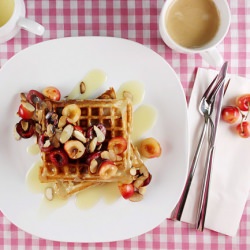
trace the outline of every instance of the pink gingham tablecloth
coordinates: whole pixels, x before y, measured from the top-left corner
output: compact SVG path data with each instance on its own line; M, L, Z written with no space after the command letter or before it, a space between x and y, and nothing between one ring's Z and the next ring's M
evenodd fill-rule
M141 43L155 51L168 61L180 77L188 102L194 80L196 67L209 67L198 55L185 55L174 52L164 45L160 37L158 29L158 21L160 10L163 4L163 0L85 0L25 0L27 16L45 25L46 31L43 37L37 37L23 30L12 40L4 44L0 44L0 66L21 50L33 44L51 39L72 36L110 36L126 38ZM22 231L6 219L0 211L0 249L70 249L74 250L79 249L99 250L110 249L204 249L222 250L237 249L250 249L250 196L241 219L237 237L229 237L206 229L203 233L197 232L188 225L183 223L166 220L150 232L128 240L118 242L89 244L55 242L38 238ZM218 48L226 60L230 61L229 72L245 77L250 77L250 0L228 0L232 16L232 23L228 34L223 43Z

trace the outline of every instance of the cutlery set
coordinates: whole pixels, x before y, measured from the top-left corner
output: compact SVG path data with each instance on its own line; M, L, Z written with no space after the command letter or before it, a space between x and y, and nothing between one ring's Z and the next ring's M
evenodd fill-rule
M206 154L205 166L204 171L201 189L199 199L198 208L196 212L196 219L195 226L198 231L203 231L205 222L206 213L208 198L211 173L213 162L215 146L217 128L219 123L221 111L223 96L230 81L230 79L225 85L226 71L227 73L228 62L225 62L221 68L220 72L213 80L209 85L202 97L199 104L199 113L204 117L204 122L200 137L192 161L186 181L182 194L172 214L172 220L181 220L182 215L192 182L196 169L198 161L200 157L201 150L203 146L205 137L207 134L207 140L208 148ZM215 112L213 111L215 106Z

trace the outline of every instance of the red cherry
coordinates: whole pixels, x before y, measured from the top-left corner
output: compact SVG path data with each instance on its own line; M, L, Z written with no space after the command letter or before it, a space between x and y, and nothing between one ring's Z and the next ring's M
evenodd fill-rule
M16 125L16 132L23 138L29 138L33 136L35 131L35 124L33 120L29 119L21 119Z
M51 161L55 166L60 167L64 166L68 164L68 156L64 150L60 149L55 149L57 150L53 150L49 155L49 157Z
M49 137L43 134L39 136L38 139L38 144L40 148L41 151L44 152L48 152L52 151L53 148L54 150L54 146L50 143L49 138ZM45 144L49 143L48 144L48 145Z
M94 136L95 138L96 134L96 133L94 129L94 125L92 126L90 126L87 130L86 134L87 138L93 139ZM101 130L101 131L104 135L105 137L106 133L106 129L104 125L100 123L100 124L95 125L97 128Z
M97 160L99 163L102 159L101 158L101 152L100 151L96 152L90 153L86 155L86 159L85 161L87 165L91 165L90 164L92 160Z
M246 138L250 137L250 123L247 121L243 121L243 122L237 125L236 130L236 131L240 137L245 138Z
M134 188L133 184L122 184L118 186L121 194L122 195L124 199L129 199L134 193Z
M101 162L99 166L99 174L102 179L109 179L113 176L115 176L118 170L117 166L112 161L108 160L105 160Z
M236 104L239 109L243 111L248 111L250 106L250 94L245 94L243 95L242 95L236 98Z
M43 94L35 90L30 90L27 95L27 99L29 102L30 103L35 106L37 104L35 103L40 103L45 98Z
M118 155L123 153L127 148L127 142L123 137L117 136L119 137L115 137L110 140L108 144L108 150L112 150Z
M28 103L24 103L19 106L18 113L19 116L24 119L31 119L33 116L35 109L33 105L27 102Z
M45 88L45 90L44 88L42 92L44 96L45 96L51 100L55 101L59 101L61 97L61 93L60 92L56 87L50 86L48 87Z
M222 120L228 123L232 124L236 122L239 118L240 117L240 113L239 109L235 106L227 106L222 109L221 116Z
M144 181L143 186L146 186L150 184L148 183L150 183L152 179L152 174L151 176L150 172L148 178Z

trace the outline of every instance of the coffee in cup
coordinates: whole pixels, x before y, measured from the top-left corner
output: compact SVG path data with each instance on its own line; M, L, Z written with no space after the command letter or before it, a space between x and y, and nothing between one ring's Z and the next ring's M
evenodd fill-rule
M223 40L229 28L230 22L230 11L226 0L166 0L162 9L159 21L159 25L160 33L164 42L171 48L182 53L199 53L211 66L220 66L224 60L215 47Z

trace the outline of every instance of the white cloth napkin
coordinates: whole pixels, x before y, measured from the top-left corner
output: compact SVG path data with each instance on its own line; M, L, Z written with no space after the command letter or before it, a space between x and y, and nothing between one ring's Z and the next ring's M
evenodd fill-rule
M232 126L220 120L218 127L215 152L210 185L209 197L205 224L205 228L213 230L217 232L231 236L236 235L248 196L250 188L250 138L246 139L240 138L233 130ZM218 72L213 70L199 68L196 77L190 100L188 113L189 117L190 143L190 162L192 161L193 155L196 148L201 131L203 120L202 116L198 113L198 106L202 95L209 84L214 78ZM193 180L183 213L182 221L193 224L195 223L196 213L201 186L205 157L204 151L200 158ZM233 104L236 97L241 94L250 93L250 80L237 76L231 75L227 75L231 80L230 84L224 97L223 106Z

